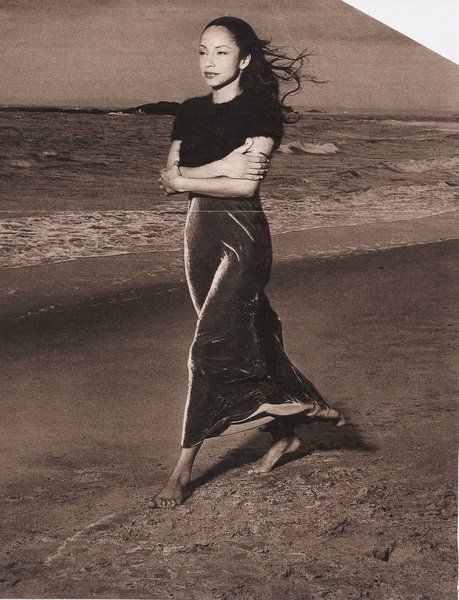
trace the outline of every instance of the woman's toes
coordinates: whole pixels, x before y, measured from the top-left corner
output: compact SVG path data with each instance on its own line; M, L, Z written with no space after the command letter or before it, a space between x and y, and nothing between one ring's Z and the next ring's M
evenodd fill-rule
M249 468L248 472L251 474L257 475L268 472L270 470L264 469L262 465L256 463Z
M340 427L345 425L346 423L346 419L344 415L340 414L339 417L339 418L336 424L336 427Z

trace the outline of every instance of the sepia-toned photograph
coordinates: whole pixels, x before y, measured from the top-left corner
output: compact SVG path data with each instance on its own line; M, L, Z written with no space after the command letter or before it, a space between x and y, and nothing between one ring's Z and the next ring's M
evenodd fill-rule
M455 13L452 0L384 2L328 0L227 0L0 0L0 598L209 600L453 600L457 595L457 429L458 197L459 71L452 45Z

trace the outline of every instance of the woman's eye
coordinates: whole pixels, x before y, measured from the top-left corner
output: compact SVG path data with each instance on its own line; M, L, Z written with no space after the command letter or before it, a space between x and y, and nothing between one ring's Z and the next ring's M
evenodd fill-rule
M198 54L200 55L204 55L205 53L203 51L199 51Z
M219 50L218 54L222 54L226 55L227 53L228 52L220 51Z

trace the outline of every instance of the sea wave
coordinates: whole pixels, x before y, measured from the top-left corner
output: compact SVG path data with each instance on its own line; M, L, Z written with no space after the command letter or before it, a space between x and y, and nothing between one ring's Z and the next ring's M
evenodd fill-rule
M399 127L420 127L437 130L438 131L459 132L459 123L452 121L423 121L409 120L387 119L384 120L380 120L379 123L392 126Z
M316 143L296 142L294 141L287 144L281 144L277 151L286 154L317 154L321 155L326 154L337 154L340 150L334 143Z
M108 211L80 212L60 211L49 215L40 215L17 219L8 219L0 223L0 233L2 252L0 267L14 267L46 264L95 256L105 256L134 252L181 248L181 232L185 216L159 214L149 211Z
M441 172L445 171L449 172L459 167L459 157L439 157L441 158L419 159L408 159L396 161L389 161L381 162L380 165L395 172L406 173L423 173L432 171Z
M181 250L183 242L183 231L186 215L185 210L159 209L155 210L121 211L58 211L51 214L11 218L4 218L0 223L0 242L1 250L0 267L9 268L53 263L90 257L164 250ZM333 193L326 201L318 195L304 195L295 203L291 202L292 191L285 195L269 196L263 197L263 205L269 220L272 233L276 234L299 229L312 229L325 226L335 226L415 218L449 211L455 208L454 190L445 183L432 185L384 186L368 190L358 190L347 194ZM298 189L304 189L304 185L298 184Z

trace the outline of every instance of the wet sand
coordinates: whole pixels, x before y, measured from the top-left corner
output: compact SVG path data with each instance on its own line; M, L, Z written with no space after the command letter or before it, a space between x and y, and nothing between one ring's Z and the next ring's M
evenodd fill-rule
M196 319L183 282L156 284L140 274L119 292L88 269L93 286L65 297L51 310L47 291L42 305L28 308L23 295L15 319L8 309L1 326L5 335L0 357L6 375L2 378L1 501L2 507L0 597L143 598L162 600L305 599L441 600L455 597L455 531L456 447L454 362L457 357L454 341L457 241L447 240L330 258L293 258L276 263L268 293L283 322L286 346L290 356L331 402L347 414L349 423L344 429L317 423L299 431L304 447L267 476L247 475L247 467L267 449L269 436L256 430L207 442L197 462L191 497L176 511L147 510L147 500L165 481L175 456L187 383L186 359ZM61 265L63 281L74 275L80 261Z
M151 294L163 294L176 287L177 282L184 283L183 260L183 250L142 252L108 257L101 256L57 263L0 270L0 327L3 321L7 330L12 321L33 319L37 315L56 313L68 306L73 310L109 302L130 302L140 299L141 291L150 290ZM380 221L363 224L320 227L306 230L293 231L273 236L274 259L276 263L304 257L315 257L320 260L348 253L372 252L387 248L440 241L455 238L459 229L459 209L419 218L394 221Z

